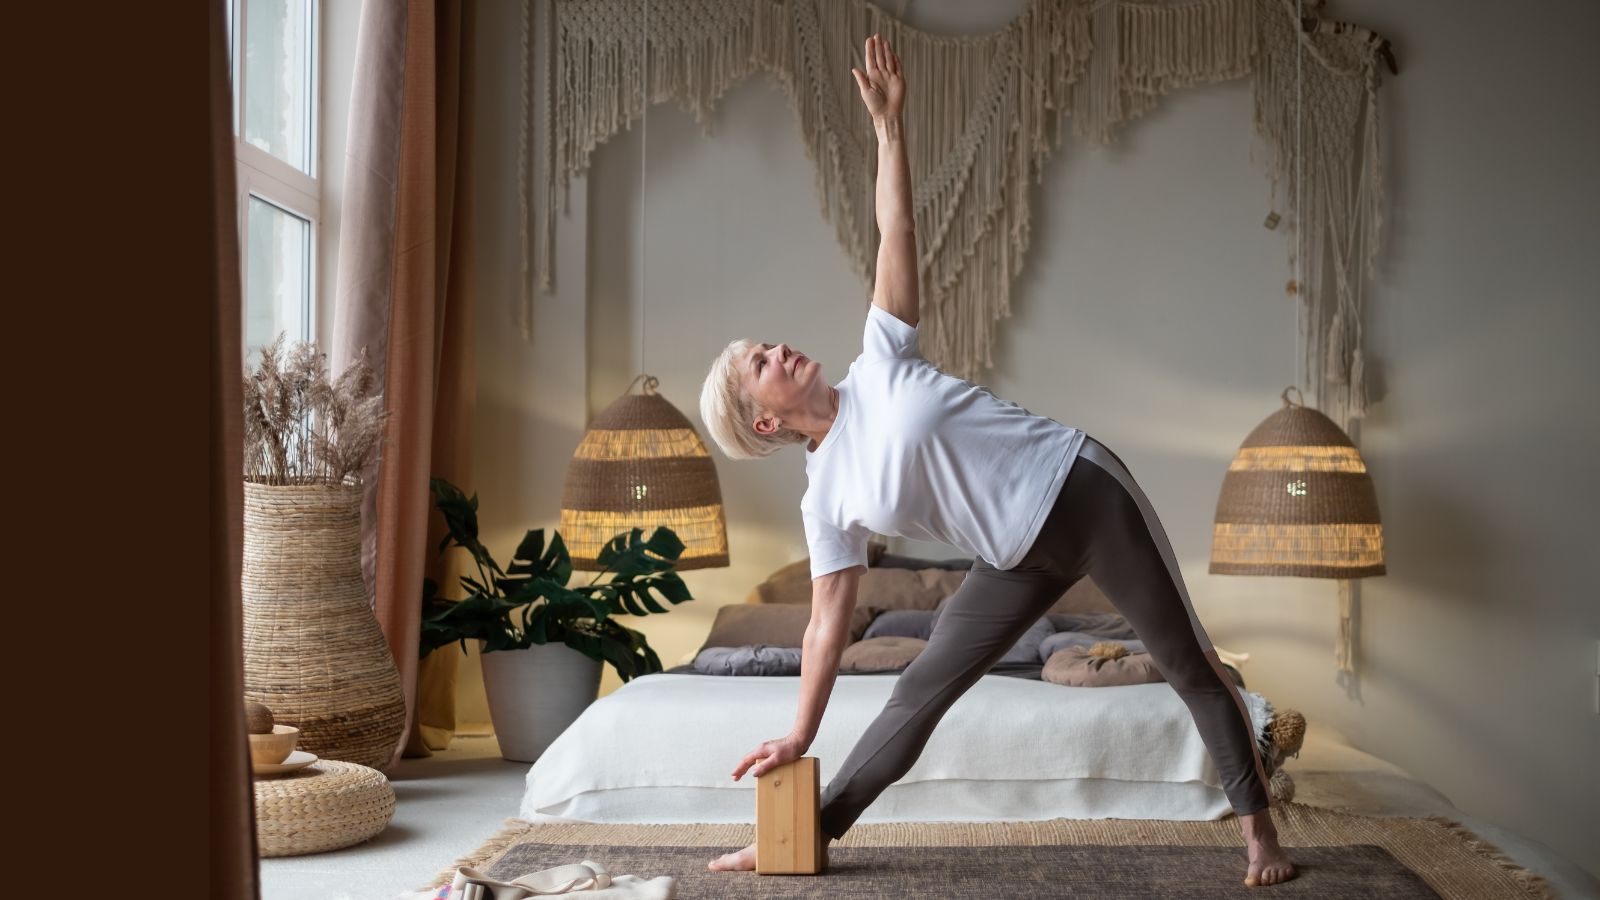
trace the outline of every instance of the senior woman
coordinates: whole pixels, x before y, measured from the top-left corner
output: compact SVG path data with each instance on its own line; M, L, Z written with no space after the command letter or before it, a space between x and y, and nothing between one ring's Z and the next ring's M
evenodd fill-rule
M703 421L730 458L764 457L789 444L806 443L809 487L801 503L814 582L812 615L803 643L799 706L793 732L760 745L741 760L732 775L755 775L804 755L815 736L839 668L871 532L953 544L976 557L971 572L944 610L924 652L902 673L884 710L863 734L822 796L822 831L840 838L882 791L910 770L943 715L1076 580L1089 575L1139 634L1160 670L1189 708L1242 825L1248 852L1247 884L1274 884L1293 877L1294 869L1280 849L1247 713L1191 607L1173 553L1150 503L1114 454L1081 432L1006 402L973 384L943 374L921 357L918 344L919 292L909 170L902 125L905 84L898 56L876 35L865 42L865 71L852 70L878 136L877 216L881 240L862 352L840 384L830 388L818 363L786 345L733 341L714 362L700 398ZM754 869L754 846L712 861L711 869Z

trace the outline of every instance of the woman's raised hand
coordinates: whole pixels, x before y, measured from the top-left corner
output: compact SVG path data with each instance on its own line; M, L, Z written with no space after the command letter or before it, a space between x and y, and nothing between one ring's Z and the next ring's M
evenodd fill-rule
M802 742L798 735L792 734L780 739L764 742L744 757L732 774L735 781L739 780L747 771L753 777L759 778L763 774L773 768L799 758L808 749L808 745Z
M865 72L853 68L852 72L858 83L863 101L872 117L876 120L887 118L898 118L902 116L905 93L905 86L900 59L892 50L887 41L877 34L867 39L864 50Z

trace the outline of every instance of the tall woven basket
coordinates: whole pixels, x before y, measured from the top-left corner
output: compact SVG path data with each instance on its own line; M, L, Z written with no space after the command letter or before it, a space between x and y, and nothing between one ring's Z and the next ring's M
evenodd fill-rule
M246 483L243 571L245 698L268 705L278 723L296 726L302 731L297 746L326 759L347 761L382 770L388 766L404 729L405 705L398 671L379 625L368 604L360 564L360 524L361 486L317 484L274 486Z

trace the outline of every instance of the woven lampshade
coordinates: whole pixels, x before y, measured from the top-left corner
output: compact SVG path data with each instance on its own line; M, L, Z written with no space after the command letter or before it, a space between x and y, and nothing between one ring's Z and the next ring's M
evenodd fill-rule
M598 571L597 554L611 538L636 526L648 533L660 525L672 529L686 546L675 569L680 570L727 566L729 562L724 512L716 468L703 441L687 418L656 392L657 379L645 375L642 394L624 393L592 421L568 467L563 494L560 530L575 569Z
M1231 464L1218 501L1209 571L1213 574L1297 576L1342 579L1354 579L1385 574L1382 529L1374 485L1357 448L1332 420L1315 410L1290 401L1285 390L1284 407L1267 418L1246 438Z

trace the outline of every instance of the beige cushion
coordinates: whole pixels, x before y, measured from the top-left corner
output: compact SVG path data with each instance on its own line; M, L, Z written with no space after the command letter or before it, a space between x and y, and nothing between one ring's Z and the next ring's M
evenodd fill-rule
M916 609L929 610L937 608L940 602L955 592L965 578L966 572L935 569L918 570L869 568L861 577L858 595L858 605L874 606L884 610ZM754 590L760 604L809 604L813 598L808 561L801 561L779 570Z
M885 610L934 610L944 600L956 592L966 577L967 572L936 569L913 570L905 569L870 569L862 576L858 601Z
M965 579L967 572L936 569L919 570L870 568L862 575L857 604L875 606L884 610L916 609L925 610L937 608L941 602L953 594ZM779 569L753 590L746 604L809 604L813 595L808 558ZM1048 610L1046 614L1071 614L1091 612L1118 612L1089 578L1085 577L1075 584Z
M810 604L812 588L809 566L809 559L803 559L777 570L767 580L756 587L755 592L760 598L754 602L766 604Z
M841 656L840 671L856 673L900 670L909 665L927 646L927 641L908 637L880 637L860 641L847 647Z
M802 647L804 634L810 619L811 607L807 605L758 605L737 604L720 607L709 635L702 648L751 646L759 644L793 648ZM859 640L881 609L858 606L852 617L850 639L852 643Z
M1113 686L1162 682L1164 679L1147 652L1135 653L1116 659L1090 655L1088 647L1068 647L1054 653L1045 664L1041 676L1044 681L1063 685L1085 687Z

